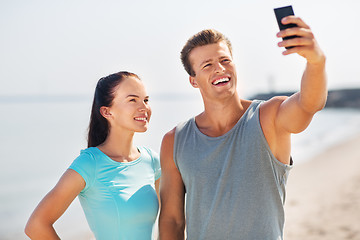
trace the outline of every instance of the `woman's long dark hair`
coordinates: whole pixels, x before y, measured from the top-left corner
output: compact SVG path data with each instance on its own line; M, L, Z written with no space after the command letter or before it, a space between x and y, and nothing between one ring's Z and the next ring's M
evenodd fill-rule
M125 78L130 77L134 77L140 79L136 74L124 71L112 74L106 77L101 78L98 82L96 87L92 106L89 126L88 131L88 147L95 147L103 143L106 139L108 135L110 130L108 121L101 115L100 110L101 106L111 107L115 96L115 89Z

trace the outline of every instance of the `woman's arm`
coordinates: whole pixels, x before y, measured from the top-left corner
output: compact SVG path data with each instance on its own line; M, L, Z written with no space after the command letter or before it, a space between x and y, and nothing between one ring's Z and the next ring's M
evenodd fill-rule
M44 239L49 240L56 239L60 239L52 225L57 221L57 220L66 210L72 202L85 186L85 182L81 175L72 169L68 169L62 176L59 181L53 189L46 195L38 205L32 214L27 223L25 230L26 235L32 239Z

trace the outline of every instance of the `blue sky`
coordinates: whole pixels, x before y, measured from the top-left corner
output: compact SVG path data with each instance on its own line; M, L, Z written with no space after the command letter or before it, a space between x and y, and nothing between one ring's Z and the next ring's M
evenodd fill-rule
M261 0L247 1L231 0L167 1L163 0L145 1L136 1L108 0L104 1L86 0L71 1L19 0L0 0L0 95L34 95L38 94L53 95L63 94L80 95L92 95L96 82L100 77L122 70L132 71L140 75L145 83L150 95L163 94L191 94L196 92L188 83L188 77L179 60L179 52L188 38L195 33L206 28L216 28L231 39L234 49L234 57L238 72L239 92L245 97L259 91L266 92L270 87L276 90L298 90L305 61L299 56L281 56L282 49L277 47L278 40L275 36L278 29L272 8L292 4L296 15L300 16L310 25L327 57L327 68L330 89L354 87L360 87L359 46L360 38L358 13L360 2L355 0L334 1L316 0L301 0L287 1Z

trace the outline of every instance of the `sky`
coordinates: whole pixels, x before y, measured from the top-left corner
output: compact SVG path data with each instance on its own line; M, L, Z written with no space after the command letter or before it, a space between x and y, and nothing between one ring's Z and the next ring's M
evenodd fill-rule
M294 91L299 89L301 76L306 62L298 55L284 56L280 53L284 50L277 46L276 33L279 31L272 8L293 4L295 15L301 16L312 29L316 38L327 57L327 70L330 89L360 87L359 47L360 37L358 11L360 7L360 1L354 0L333 1L329 0L296 0L292 1L272 0L254 0L250 1L230 0L188 0L174 1L164 0L140 1L106 0L102 1L88 0L66 0L58 1L36 0L0 0L0 96L57 95L92 95L98 78L123 70L137 73L143 80L150 95L190 95L196 92L188 82L188 76L183 69L179 56L182 48L189 37L203 29L214 28L225 34L232 41L234 59L238 74L238 89L241 96L246 97L259 92L278 91Z

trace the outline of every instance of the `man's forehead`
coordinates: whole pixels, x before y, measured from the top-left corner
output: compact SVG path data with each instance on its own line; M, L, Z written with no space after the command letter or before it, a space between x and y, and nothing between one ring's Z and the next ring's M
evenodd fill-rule
M192 63L199 62L205 62L213 60L211 59L216 59L224 57L231 57L231 53L227 45L224 41L220 41L222 42L211 44L205 45L194 48L191 52L189 56L189 58Z

